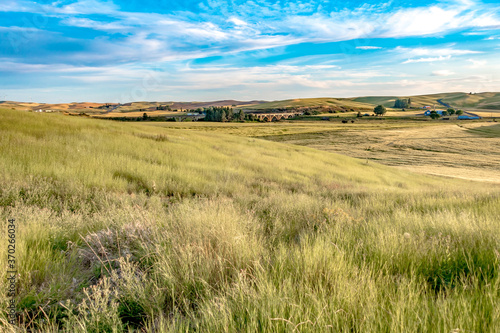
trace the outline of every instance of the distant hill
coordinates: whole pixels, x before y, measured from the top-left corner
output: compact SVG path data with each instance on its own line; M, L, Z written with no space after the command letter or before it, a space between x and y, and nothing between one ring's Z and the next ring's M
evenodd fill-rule
M393 108L396 98L411 98L411 107L422 107L428 105L443 108L444 106L437 101L441 101L455 108L465 108L479 110L500 110L500 92L471 93L455 92L423 95L403 96L371 96L347 98L305 98L276 101L266 101L256 100L250 101L224 100L205 102L133 102L119 105L115 103L64 103L58 104L30 103L7 101L0 101L1 107L36 111L40 109L45 110L61 111L73 113L83 112L91 114L103 114L112 109L114 113L127 113L141 111L153 112L160 106L169 106L171 110L191 110L213 106L227 106L248 111L264 111L305 107L328 107L335 110L344 111L366 111L371 110L377 105L383 105L389 108ZM106 109L106 105L111 106Z
M116 108L115 112L124 112L137 111L138 109L142 109L150 111L156 110L156 107L161 106L169 106L173 110L190 110L214 106L221 107L221 106L234 107L240 107L248 105L258 105L262 103L267 103L264 101L248 101L226 100L219 100L221 101L199 102L175 102L171 101L167 102L136 102L123 104L117 108Z
M424 95L402 96L372 96L349 98L316 98L294 99L264 103L245 107L248 110L264 110L284 108L311 107L332 107L337 109L352 110L350 109L363 111L372 109L377 105L383 105L388 108L394 107L396 99L403 98L410 98L412 107L422 107L428 105L442 108L443 106L438 100L457 108L489 109L496 110L500 110L500 93L490 92L473 94L457 92L458 93L444 93Z
M250 105L258 105L267 101L259 101L255 100L251 101L223 100L207 102L148 102L144 101L127 103L118 105L117 103L96 103L81 102L53 104L28 102L0 101L0 107L32 111L43 110L61 111L73 113L83 112L88 113L101 113L106 112L110 109L113 109L113 112L135 112L140 110L147 111L155 111L158 106L168 106L173 110L185 110L201 108L213 106L219 106L240 107ZM109 105L109 108L104 107Z
M373 104L361 102L346 98L305 98L303 99L294 99L279 101L275 101L248 106L243 109L248 110L253 110L257 111L262 110L307 107L329 107L334 109L355 110L373 110Z
M489 92L473 94L467 93L457 92L455 93L444 93L424 95L406 96L374 96L353 98L354 101L376 105L380 104L389 107L393 107L396 99L401 98L410 98L413 107L421 107L427 105L440 105L438 99L454 107L461 108L490 109L500 110L500 93L496 92Z

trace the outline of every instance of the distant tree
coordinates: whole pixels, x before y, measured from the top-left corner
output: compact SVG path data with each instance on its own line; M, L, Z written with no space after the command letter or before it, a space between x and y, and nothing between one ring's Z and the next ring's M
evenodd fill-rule
M147 113L143 113L142 119L144 120L148 120L149 117L148 117Z
M408 103L407 101L408 107L411 107L411 100L412 99L408 98Z
M448 111L443 111L442 114L442 116L448 116L449 115Z
M243 110L239 110L238 114L237 115L237 119L240 121L244 121L245 119L245 112L244 114Z
M458 116L462 115L463 113L463 111L461 110L456 110L455 114Z
M448 108L447 111L449 115L451 115L455 114L455 110L452 108Z
M396 99L394 106L394 108L402 108L400 109L406 108L408 107L408 103L409 104L407 99Z
M234 118L234 113L232 108L228 107L226 109L226 113L227 121L232 121Z
M362 117L361 113L359 110L357 113L357 117L360 118Z
M431 111L430 116L432 119L436 119L440 118L440 114L435 111Z
M215 108L214 113L213 121L220 122L222 122L222 117L221 110L216 109Z
M379 115L383 115L387 112L386 108L382 105L379 105L375 107L373 112L378 116Z

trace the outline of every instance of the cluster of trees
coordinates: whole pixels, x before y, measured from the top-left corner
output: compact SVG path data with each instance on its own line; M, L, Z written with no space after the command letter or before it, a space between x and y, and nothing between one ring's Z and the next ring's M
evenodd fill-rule
M430 117L433 119L438 119L440 116L440 114L435 111L431 111L430 113ZM445 115L445 112L443 112L443 115Z
M159 105L161 106L157 106L156 109L157 110L166 110L171 111L171 107L168 105Z
M444 111L440 114L435 111L431 111L430 116L432 119L436 119L440 118L440 116L456 115L459 116L463 114L463 111L461 110L456 110L452 108L449 108L445 111Z
M407 99L396 99L394 106L394 108L400 108L402 109L407 108L411 106L411 99L409 98Z
M450 109L446 109L448 110L446 111L448 115L452 115L456 114L458 116L463 114L463 111L461 110L456 110L452 108L448 108Z
M245 121L245 114L241 109L238 113L234 113L232 108L228 107L210 107L204 109L205 117L205 121L221 122L234 121Z

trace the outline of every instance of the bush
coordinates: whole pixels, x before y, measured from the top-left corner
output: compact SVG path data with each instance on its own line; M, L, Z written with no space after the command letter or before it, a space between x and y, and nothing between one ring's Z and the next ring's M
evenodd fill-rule
M377 116L379 115L383 115L387 112L386 108L382 105L378 105L378 106L374 108L374 112Z

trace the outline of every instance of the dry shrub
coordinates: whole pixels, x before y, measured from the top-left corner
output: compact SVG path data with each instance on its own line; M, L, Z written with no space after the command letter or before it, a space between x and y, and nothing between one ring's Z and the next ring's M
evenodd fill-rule
M90 267L95 263L112 263L124 256L130 255L132 260L137 260L144 249L152 240L152 236L153 232L151 227L143 223L129 223L118 229L107 229L92 233L82 238L84 244L77 249L78 255L86 267ZM74 247L74 244L70 244L70 248Z

